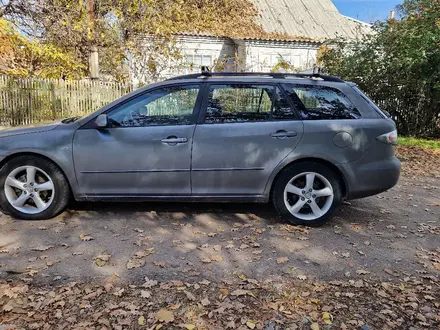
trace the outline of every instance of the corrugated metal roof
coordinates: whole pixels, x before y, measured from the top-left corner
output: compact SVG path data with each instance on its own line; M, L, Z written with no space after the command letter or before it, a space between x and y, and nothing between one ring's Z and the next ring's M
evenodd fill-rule
M293 36L304 37L316 40L327 39L342 37L352 39L361 37L371 30L370 25L347 17L343 16L334 5L331 0L251 0L260 12L260 23L266 33L278 33Z

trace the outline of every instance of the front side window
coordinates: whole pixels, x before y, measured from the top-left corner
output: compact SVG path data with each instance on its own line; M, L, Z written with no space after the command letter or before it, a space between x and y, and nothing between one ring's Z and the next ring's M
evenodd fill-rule
M132 100L127 102L113 110L108 115L108 120L111 127L136 127L166 125L186 125L191 123L198 94L200 87L199 85L190 85L188 86L173 86L161 88L146 93Z
M287 102L283 102L281 94L278 88L274 86L262 85L240 84L227 84L223 85L210 85L208 101L205 117L205 123L225 123L246 122L267 121L272 119L272 112L278 112L284 106L286 106Z
M304 120L318 120L341 119L358 119L362 117L360 113L353 104L343 93L336 89L324 86L295 85L291 84L287 84L283 86Z

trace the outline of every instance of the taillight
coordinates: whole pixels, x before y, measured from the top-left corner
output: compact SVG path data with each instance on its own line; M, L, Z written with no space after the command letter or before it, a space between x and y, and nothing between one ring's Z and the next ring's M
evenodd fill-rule
M393 130L392 132L386 133L379 136L376 139L381 142L394 145L397 145L398 139L398 135L397 130Z

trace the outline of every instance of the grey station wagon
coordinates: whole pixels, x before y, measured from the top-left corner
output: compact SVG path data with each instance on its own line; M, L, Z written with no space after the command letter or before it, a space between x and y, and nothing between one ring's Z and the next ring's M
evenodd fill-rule
M101 200L120 201L124 200L272 202L280 215L293 224L318 225L326 221L341 201L370 196L387 190L397 183L400 172L400 163L393 153L397 135L395 123L353 84L332 76L319 75L268 73L204 73L181 76L140 89L83 118L70 118L48 126L2 131L0 135L0 204L4 213L20 219L35 220L53 217L64 210L71 196L80 201Z

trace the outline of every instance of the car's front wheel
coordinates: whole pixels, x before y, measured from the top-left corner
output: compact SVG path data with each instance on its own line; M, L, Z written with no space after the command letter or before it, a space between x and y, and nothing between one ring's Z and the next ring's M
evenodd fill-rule
M41 157L28 155L24 155L10 159L0 170L0 205L4 213L8 214L16 218L27 220L36 220L47 219L55 216L61 212L66 206L69 200L70 190L66 179L61 171L54 163L47 159Z
M316 226L325 222L329 219L336 207L340 204L342 197L341 184L340 180L335 172L323 164L311 162L305 162L292 165L282 171L275 182L272 196L275 207L280 215L293 224L301 225Z

